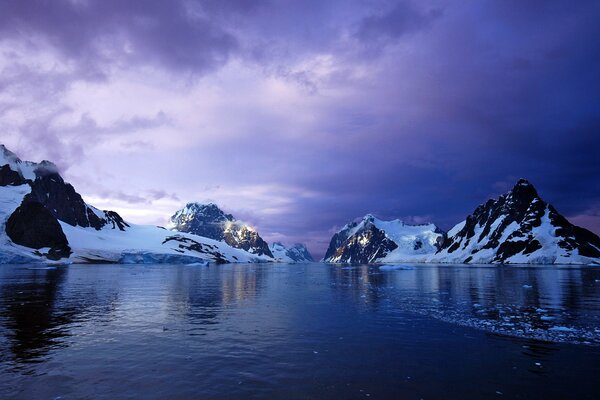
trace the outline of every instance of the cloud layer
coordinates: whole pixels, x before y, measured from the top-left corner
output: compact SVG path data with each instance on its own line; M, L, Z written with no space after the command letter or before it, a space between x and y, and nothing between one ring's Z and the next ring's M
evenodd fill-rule
M368 213L420 222L431 220L447 230L483 201L508 189L518 177L528 177L559 211L599 233L600 165L596 156L600 147L600 39L600 4L592 1L464 1L331 1L141 1L75 0L22 2L6 0L0 3L0 140L27 160L52 159L85 197L103 207L113 207L135 222L161 223L185 201L214 201L253 224L269 239L307 242L314 253L322 254L331 232L353 218Z

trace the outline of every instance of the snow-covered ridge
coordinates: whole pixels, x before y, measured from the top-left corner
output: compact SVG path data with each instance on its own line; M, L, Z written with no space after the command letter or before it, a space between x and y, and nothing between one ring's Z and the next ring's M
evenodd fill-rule
M0 144L0 166L8 165L11 170L16 172L25 180L36 180L36 172L46 171L47 172L58 172L56 165L46 160L38 163L27 161L23 161L15 154L6 148L4 145Z
M302 263L315 262L312 256L304 244L298 243L288 247L279 242L275 242L270 245L270 249L276 261L280 262L291 263Z
M476 208L474 212L448 232L448 236L441 251L429 258L428 262L467 263L505 263L509 264L520 263L543 264L585 264L600 263L600 240L597 235L585 229L573 225L557 212L555 208L541 199L532 184L521 178L512 190L494 200L490 200Z
M433 224L411 225L399 220L384 221L368 213L367 215L346 225L334 235L324 258L325 262L340 263L395 262L424 262L427 256L435 253L440 247L444 238L444 233Z
M514 264L518 263L541 264L600 264L600 238L588 230L575 226L557 212L555 208L541 199L532 184L521 178L510 191L496 199L492 199L476 208L474 212L444 235L435 225L408 225L399 220L383 221L369 214L346 225L333 236L324 261L338 263L359 263L376 262L385 263L408 262L439 263L493 263Z

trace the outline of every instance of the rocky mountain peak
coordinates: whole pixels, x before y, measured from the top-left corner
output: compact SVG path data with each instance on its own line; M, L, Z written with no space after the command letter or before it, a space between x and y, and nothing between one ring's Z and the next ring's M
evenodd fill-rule
M176 231L190 233L220 241L223 241L233 247L242 249L257 255L265 255L273 257L268 245L251 226L237 220L230 214L226 213L213 203L204 204L196 202L187 203L184 208L176 212L170 219L168 228Z
M523 206L531 204L535 200L541 200L536 189L530 182L525 179L521 178L517 182L514 186L509 192L505 194L507 200L512 201Z
M206 222L218 222L233 221L234 219L232 215L226 213L222 210L214 203L209 203L205 204L196 202L192 202L187 204L185 208L182 210L182 214L189 216L187 217L202 218Z
M372 214L368 214L363 217L355 220L345 226L333 236L324 258L325 262L346 263L362 263L384 261L423 261L426 256L435 253L440 247L446 235L433 224L417 225L409 225L398 219L389 221L380 220Z
M591 232L573 225L557 212L555 208L540 198L534 186L525 179L520 179L509 192L495 199L491 199L479 207L461 223L454 227L445 241L442 250L432 258L436 261L486 263L492 262L499 263L561 263L587 263L589 258L600 257L600 239Z

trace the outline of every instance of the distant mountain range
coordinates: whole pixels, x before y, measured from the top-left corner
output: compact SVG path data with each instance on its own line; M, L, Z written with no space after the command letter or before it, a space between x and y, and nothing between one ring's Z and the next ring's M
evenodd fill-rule
M600 264L600 238L595 234L583 228L575 226L557 212L555 208L541 199L532 184L522 178L508 193L477 207L473 213L446 234L434 225L408 225L399 220L382 221L370 215L346 225L333 236L323 261L335 263L355 263L378 262L384 263L405 262L447 263L560 264Z
M55 165L48 161L37 163L23 161L0 144L0 263L56 262L61 263L154 263L304 262L312 262L313 258L305 246L299 243L289 247L277 242L269 246L254 228L224 212L215 204L189 203L171 217L167 228L127 223L117 212L98 209L86 203L73 187L64 181ZM573 225L539 197L534 187L525 180L519 180L511 191L476 208L474 212L447 233L432 224L410 225L399 220L383 221L369 214L346 225L333 236L323 261L334 263L390 263L403 262L436 263L525 263L548 264L600 264L600 238L590 231Z
M63 263L189 263L273 262L277 261L268 246L252 228L237 221L214 205L203 206L192 203L172 217L172 231L161 227L131 224L124 221L119 214L113 211L102 211L86 203L70 184L64 182L55 165L47 161L36 163L22 161L4 146L0 144L0 263L58 262Z
M275 259L281 262L294 263L300 263L315 262L312 256L304 244L298 243L288 247L279 242L275 242L269 247Z

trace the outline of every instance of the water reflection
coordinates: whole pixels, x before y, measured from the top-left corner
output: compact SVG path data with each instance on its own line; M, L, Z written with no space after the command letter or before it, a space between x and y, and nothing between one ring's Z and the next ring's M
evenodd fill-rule
M118 291L105 290L97 291L95 274L75 274L67 267L47 268L19 266L15 268L3 268L0 277L0 324L2 331L0 346L0 362L13 361L14 365L41 362L51 350L67 346L67 339L72 333L72 328L77 326L78 322L86 320L87 313L91 312L95 315L110 315L110 311L114 309Z
M224 265L219 267L204 268L180 266L173 267L175 277L169 285L167 310L169 315L164 319L172 319L176 316L184 318L194 326L190 331L191 335L204 334L205 329L202 325L209 325L218 324L226 308L235 306L247 301L255 299L258 295L264 291L266 270L253 268L248 266ZM166 277L173 272L165 271Z
M61 344L59 339L69 334L63 325L70 323L76 310L69 308L64 310L56 304L60 288L65 279L66 271L62 269L54 269L52 270L30 270L20 276L9 280L3 284L0 293L1 302L0 315L4 332L2 351L0 356L4 362L8 358L13 358L19 361L38 360L47 353L50 348Z
M63 267L39 271L20 266L0 267L0 398L84 398L92 395L96 398L364 398L368 392L375 398L397 398L399 392L416 398L444 398L444 388L452 384L463 398L490 398L499 390L513 398L572 393L559 382L576 382L579 394L590 394L594 373L590 360L597 359L598 346L564 346L561 342L600 344L600 268L539 268L414 265L398 270L385 270L375 265L338 266L314 265L233 265L198 267L177 265L143 266L104 265ZM482 364L491 371L473 393L472 382L482 374ZM552 385L531 386L528 379L552 379ZM446 381L440 387L431 384L432 375ZM507 388L502 376L510 376L512 386Z
M375 308L380 302L382 298L379 290L389 283L386 282L389 277L378 270L377 267L366 265L356 265L352 266L329 266L329 273L330 285L339 301L345 301L351 304L363 304Z

